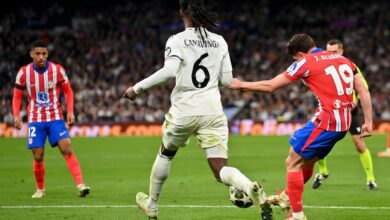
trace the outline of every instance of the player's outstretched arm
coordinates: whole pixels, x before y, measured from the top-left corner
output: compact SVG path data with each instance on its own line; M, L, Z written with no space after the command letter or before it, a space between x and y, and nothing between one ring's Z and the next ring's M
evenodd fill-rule
M362 131L360 137L363 138L371 135L372 129L372 105L371 98L370 94L363 81L359 74L354 75L354 87L357 92L358 92L364 114L364 123L362 127Z
M124 98L130 99L130 100L134 101L138 95L147 90L153 87L167 82L174 78L175 78L180 66L180 60L175 58L170 58L165 61L165 66L150 76L139 82L135 85L128 88L124 94L121 96Z
M20 110L22 102L23 92L24 91L18 88L14 88L13 95L12 105L13 109L14 123L14 127L18 129L19 131L22 127L22 121L19 114L20 114Z
M257 92L264 92L271 93L275 91L280 88L284 87L294 82L292 81L282 74L277 75L277 76L270 80L265 80L261 81L253 82L240 81L239 79L235 78L234 78L230 87L232 89L242 89Z

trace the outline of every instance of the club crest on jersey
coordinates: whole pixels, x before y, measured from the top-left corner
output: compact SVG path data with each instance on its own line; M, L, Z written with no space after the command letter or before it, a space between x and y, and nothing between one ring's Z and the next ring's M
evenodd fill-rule
M49 96L48 92L44 91L42 91L38 93L38 98L37 102L41 104L47 103L51 100L49 100Z
M54 88L54 82L53 81L49 81L48 83L48 87L50 90Z
M335 100L333 104L335 109L339 109L341 106L341 101L339 100Z

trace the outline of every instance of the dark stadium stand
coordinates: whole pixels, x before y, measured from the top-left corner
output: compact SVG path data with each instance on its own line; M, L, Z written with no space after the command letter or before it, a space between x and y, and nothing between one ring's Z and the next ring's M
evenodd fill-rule
M12 108L11 104L14 79L19 67L31 61L28 55L30 42L39 38L49 43L50 59L63 65L71 81L75 94L75 111L78 123L103 122L127 122L136 121L161 122L170 105L169 96L173 83L166 86L157 87L139 98L135 104L119 99L127 86L138 81L157 70L163 65L163 57L164 45L169 36L182 30L179 14L172 13L179 8L171 1L167 4L163 1L151 0L112 3L106 6L102 0L95 5L85 3L81 5L73 3L36 5L12 6L0 16L0 122L12 123ZM229 45L235 75L248 80L257 80L270 78L286 69L292 61L285 53L286 42L293 34L304 32L313 36L319 46L324 47L327 40L334 38L340 38L345 44L345 56L349 57L361 68L369 83L374 105L374 119L390 119L390 17L388 1L371 2L367 4L361 1L344 1L336 5L329 1L317 1L299 6L300 1L243 1L239 4L230 1L213 1L209 6L219 12L223 21L217 32L224 36ZM273 118L280 120L304 120L311 116L316 101L312 94L301 84L296 84L288 89L270 95L247 93L222 89L222 99L224 106L235 106L241 109L235 117L262 120ZM24 101L22 115L26 108L26 101Z

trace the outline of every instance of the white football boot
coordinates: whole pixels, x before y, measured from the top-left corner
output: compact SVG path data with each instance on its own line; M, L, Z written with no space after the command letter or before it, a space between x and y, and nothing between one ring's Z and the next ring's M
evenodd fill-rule
M37 189L36 191L32 196L32 198L44 198L45 196L45 189L39 190L41 189Z
M290 204L288 195L284 192L286 191L281 191L283 192L278 192L278 194L276 195L272 195L268 197L268 199L269 203L273 205L278 206L284 210L288 210L290 208Z
M273 215L271 206L265 193L262 186L258 183L260 182L255 181L254 183L253 181L250 187L250 197L253 202L259 210L261 216L263 220L271 220L273 219Z
M158 211L157 207L155 208L149 208L149 196L146 194L142 192L138 192L136 195L136 202L139 208L143 210L145 214L150 218L148 219L157 219Z
M86 184L80 184L76 186L78 187L77 188L79 192L79 196L82 197L86 197L86 195L88 195L90 191L90 187L85 185Z

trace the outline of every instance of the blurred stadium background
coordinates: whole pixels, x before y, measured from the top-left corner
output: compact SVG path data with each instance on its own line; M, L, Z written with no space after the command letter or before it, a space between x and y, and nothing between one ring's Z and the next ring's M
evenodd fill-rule
M137 82L162 67L164 45L169 36L182 30L183 26L179 14L177 0L161 1L157 0L141 1L48 1L39 1L13 1L0 3L0 146L9 152L0 154L2 191L6 192L9 187L3 181L12 174L8 169L14 169L8 162L27 159L15 176L29 176L29 183L25 186L28 193L21 195L19 204L26 204L32 183L29 156L25 150L23 156L18 156L20 150L15 150L13 145L24 146L25 139L10 140L3 137L26 137L26 128L19 132L12 128L12 92L17 71L20 66L32 62L28 54L30 45L36 38L48 42L51 60L64 66L71 81L75 96L75 112L78 123L70 129L73 136L97 136L138 135L157 136L161 134L160 126L170 105L169 96L173 83L155 88L139 98L135 104L119 98L129 84ZM389 1L303 1L262 0L257 1L209 0L206 5L220 14L222 22L216 32L222 34L228 42L235 75L248 80L268 79L285 70L292 61L285 53L286 41L294 34L303 32L313 36L318 46L323 48L329 39L337 38L343 41L345 48L345 55L353 60L361 69L369 84L374 108L375 132L383 134L390 131L390 24ZM306 122L316 108L316 98L301 84L296 84L288 89L269 95L249 93L222 89L222 102L229 119L232 134L273 135L287 135ZM83 169L92 170L95 165L87 150L77 149L77 143L96 153L111 153L103 147L88 148L97 144L104 139L85 140L81 138L74 141L81 163L89 164ZM270 179L271 183L283 187L284 172L282 167L287 148L287 137L281 137L283 148L279 157L263 158L263 161L274 160L268 167L279 166L278 181ZM150 166L159 142L154 139L147 139L157 147L151 149L150 158L145 162L142 180L135 181L136 188L146 189ZM142 143L129 138L128 143L111 138L107 145L120 151L116 156L127 154L127 144L141 150ZM232 142L238 145L262 147L263 138L246 141L239 137L234 137ZM374 135L369 143L374 145L374 152L384 148L386 138L382 135ZM352 147L341 154L339 165L344 167L348 161L345 157L358 158ZM237 156L232 155L239 168L246 158L245 150ZM390 180L377 178L381 188L387 182L387 195L389 191ZM388 219L389 209L382 209L383 214L374 219ZM356 212L352 211L343 218L334 217L330 219L352 219ZM11 196L1 201L1 205L13 204ZM26 101L24 101L21 114L26 122ZM384 206L384 199L377 193L378 206ZM230 219L251 219L254 217L239 217L232 213ZM225 219L207 216L192 219ZM44 204L62 204L56 200L50 200ZM15 212L9 212L4 219L11 219ZM99 180L86 172L87 179ZM370 219L360 210L361 219ZM378 163L375 158L374 163L389 167L383 161ZM134 215L128 219L139 219L141 215ZM205 170L209 183L212 175ZM98 190L99 185L94 182L90 184ZM122 197L117 203L126 204ZM105 177L110 176L110 171L105 171ZM14 180L9 180L9 184L16 184ZM115 189L126 185L114 185ZM199 200L186 202L197 204ZM127 219L120 215L114 218ZM259 176L253 169L253 176ZM90 219L100 219L95 215ZM376 166L379 174L382 169ZM319 215L314 219L323 219ZM357 167L358 176L361 168ZM214 204L211 197L209 203Z

